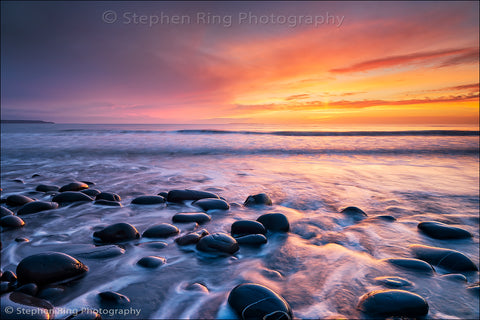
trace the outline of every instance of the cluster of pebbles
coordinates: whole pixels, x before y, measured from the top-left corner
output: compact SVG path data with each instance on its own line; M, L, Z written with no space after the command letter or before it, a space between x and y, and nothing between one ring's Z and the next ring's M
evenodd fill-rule
M286 216L280 213L268 213L259 216L256 220L240 220L232 223L230 234L219 232L210 233L207 229L194 230L181 236L179 228L167 222L151 226L141 234L132 224L122 222L108 226L92 234L93 242L100 246L116 245L141 238L162 239L173 237L178 246L193 246L203 254L221 257L233 255L243 246L258 247L267 243L269 234L290 231L290 225ZM49 285L69 282L82 278L89 270L88 266L71 256L61 252L43 252L26 257L16 266L16 272L4 271L0 274L2 303L28 306L50 310L53 306L46 297L45 288ZM68 205L91 202L97 205L122 207L121 198L118 194L103 192L93 188L94 182L71 182L61 187L50 185L38 185L35 190L52 195L51 202L37 200L18 194L2 198L0 225L3 231L21 228L26 224L20 217ZM390 288L368 292L360 297L357 308L370 317L421 317L427 315L429 310L428 302L424 297L400 288L408 285L408 280L394 277L379 277L374 280ZM264 285L253 283L242 283L232 289L228 297L228 303L241 319L293 319L292 309L284 298ZM412 258L391 258L383 260L395 266L433 275L436 267L452 272L446 276L467 280L462 272L478 271L478 267L464 253L449 249L419 245L411 245ZM208 192L192 190L172 190L154 195L139 196L131 201L131 205L152 205L164 203L181 204L187 202L198 208L199 212L182 212L172 216L172 223L192 223L205 226L212 218L208 213L212 210L230 210L230 204L218 195ZM418 223L418 230L431 238L440 239L463 239L473 237L467 230L432 221ZM129 303L129 298L116 292L107 291L99 294L99 300L115 305ZM265 194L250 195L244 202L245 207L272 206L272 200ZM143 268L158 268L167 263L167 258L158 256L145 256L136 263ZM357 222L366 218L368 214L356 207L347 207L340 212ZM101 319L100 315L92 312L69 315L68 319ZM396 219L391 216L377 216L381 219L392 222ZM2 319L9 318L2 307ZM49 313L42 313L43 319L49 319ZM18 237L15 241L29 241ZM478 291L478 284L471 289Z

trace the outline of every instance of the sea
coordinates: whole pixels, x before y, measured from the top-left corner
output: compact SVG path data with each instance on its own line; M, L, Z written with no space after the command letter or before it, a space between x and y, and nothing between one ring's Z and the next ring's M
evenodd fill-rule
M166 248L144 245L151 240L143 239L124 244L125 253L119 256L99 259L88 255L77 258L90 267L85 277L61 288L62 294L51 301L58 310L56 317L63 320L76 309L99 309L98 292L115 291L127 296L131 301L127 308L140 309L139 316L103 313L103 319L238 319L226 301L230 291L239 283L250 282L265 285L279 294L289 303L296 319L318 319L341 317L350 319L369 318L357 308L359 297L371 291L386 289L384 277L399 277L407 281L401 289L416 293L425 298L429 305L428 319L479 319L479 290L468 290L479 281L479 272L464 272L467 281L454 281L444 275L452 272L436 266L434 275L394 266L384 258L414 258L410 245L417 244L458 250L479 266L479 127L372 127L270 126L257 124L191 125L1 124L1 178L2 198L15 194L23 194L36 199L50 201L51 195L34 191L37 184L60 185L75 181L92 181L95 189L120 194L123 207L117 208L87 204L67 206L22 217L26 224L22 229L2 231L1 269L14 271L18 263L27 256L38 252L57 251L73 255L94 248L92 235L95 230L119 222L131 223L141 233L154 223L172 223L174 213L200 211L193 205L131 205L132 199L141 195L154 195L176 189L192 189L216 193L230 203L230 210L208 212L213 221L201 226L176 224L183 235L196 228L228 233L233 222L245 219L254 220L264 213L281 212L289 219L290 232L267 234L268 242L260 247L242 247L232 256L212 257L199 252L194 246L179 247L173 237L164 240ZM429 237L418 230L417 224L424 221L438 221L468 230L474 237L460 240L440 240ZM242 205L248 195L267 193L273 201L273 206L250 208ZM164 257L168 263L156 270L146 270L135 263L149 254ZM359 222L339 212L347 206L357 206L369 216ZM383 215L393 216L394 221L377 218ZM16 242L21 237L28 238L30 242Z

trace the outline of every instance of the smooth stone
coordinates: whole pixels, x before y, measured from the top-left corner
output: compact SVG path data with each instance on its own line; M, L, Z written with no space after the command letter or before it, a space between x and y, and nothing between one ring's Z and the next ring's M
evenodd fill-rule
M21 206L27 203L32 202L35 200L23 195L11 195L6 198L6 204L10 206Z
M30 177L32 178L41 177L41 175L39 174L34 174Z
M436 267L440 267L453 272L460 271L478 271L478 268L473 261L462 253L458 251L450 249L442 248L420 245L412 245L408 247L410 248L417 258L425 261Z
M219 198L219 196L215 194L208 192L192 190L185 189L187 190L172 190L168 192L166 200L169 202L180 203L184 201L194 201L202 199L211 198Z
M441 278L444 279L452 281L468 282L467 278L462 274L444 274L446 275L442 275Z
M157 195L161 196L166 199L167 199L168 196L168 192L159 192Z
M37 320L46 319L50 319L51 313L50 313L54 308L52 304L48 301L20 292L11 292L8 296L2 297L1 306L1 319L33 319ZM15 312L11 313L6 313L7 306L11 307ZM18 310L21 313L17 313Z
M424 261L418 259L404 258L389 258L383 260L396 266L408 269L411 269L431 274L435 271L433 267L428 263Z
M85 190L81 190L80 192L85 194L93 198L94 198L99 194L102 192L96 189L83 189Z
M37 186L35 190L41 192L50 192L57 191L61 188L60 187L53 185L47 185L41 184Z
M241 220L239 221L235 221L231 226L231 235L234 237L239 237L250 234L266 234L266 230L264 226L260 222L252 220Z
M363 312L372 315L386 317L390 316L405 317L420 317L428 314L429 307L427 301L422 297L414 293L402 290L388 289L378 290L370 292L360 297L357 308Z
M378 277L374 279L377 283L379 283L385 285L385 286L398 288L399 287L406 287L413 286L413 283L409 281L406 279L399 277Z
M381 220L391 222L396 221L396 218L390 215L380 215L376 216L372 217L372 218Z
M162 249L168 246L169 245L165 242L161 241L153 241L151 242L145 242L137 244L138 246L151 248L154 249Z
M11 215L13 216L7 216L0 218L0 225L2 228L9 229L15 229L23 227L25 224L25 223L20 217Z
M286 216L280 213L270 213L262 215L256 220L259 222L268 230L270 231L281 232L287 232L291 229L290 228L289 222Z
M192 213L179 213L175 214L172 218L172 221L178 223L182 223L195 222L199 224L205 223L211 221L211 217L208 215L204 213L200 212L194 212Z
M179 229L175 226L170 224L164 223L160 223L162 224L155 225L147 229L142 235L142 237L151 238L167 238L171 236L175 235L179 233Z
M368 216L367 215L364 211L357 207L353 206L350 206L345 208L340 211L341 213L348 216L352 218L356 221L359 221L364 219Z
M38 298L49 300L49 301L58 299L64 295L65 288L61 286L47 286L40 290L40 291L37 295Z
M80 191L84 189L88 189L89 187L89 185L85 183L81 182L73 182L62 186L59 190L60 192L71 191Z
M83 181L79 181L86 184L90 187L90 186L94 186L95 184L95 183L90 181L86 181L82 180Z
M131 204L147 205L160 204L165 202L165 200L163 197L159 196L141 196L132 200Z
M65 281L82 276L88 271L88 267L78 260L66 254L57 252L48 252L32 255L25 258L17 265L16 272L20 283L36 283L37 285L41 285Z
M52 198L53 203L54 202L60 203L79 202L87 202L93 201L93 199L87 195L81 192L73 191L67 191L56 195Z
M130 224L126 223L118 223L109 226L99 231L94 232L93 236L95 240L97 240L102 243L116 243L128 241L138 239L140 235L136 228Z
M11 181L19 183L24 184L24 180L20 179L16 178L18 179L12 179Z
M17 215L23 215L35 213L43 211L50 210L58 208L59 204L55 202L37 201L33 201L35 202L31 202L24 205L18 210Z
M15 241L18 242L27 242L31 241L27 238L23 237L18 237L20 238L15 238Z
M200 251L216 253L225 253L232 254L239 250L239 246L237 242L234 238L227 234L223 233L216 233L208 235L201 238L195 247Z
M201 209L205 211L214 210L229 210L229 205L226 201L219 199L201 199L194 202L193 201L193 205L200 207Z
M246 320L255 319L274 320L289 320L293 318L293 316L291 308L286 300L274 291L262 285L251 283L244 283L246 284L241 284L232 289L228 298L228 303L241 319Z
M102 200L97 200L93 203L96 205L99 205L115 207L122 207L122 204L120 202L114 201L105 200L101 199Z
M260 194L253 195L249 195L245 201L243 205L249 207L260 205L264 205L271 206L273 204L271 199L268 195L264 193L260 193Z
M422 222L418 224L417 228L427 235L433 238L438 239L462 239L474 237L471 233L463 229L457 227L453 227L443 223L439 222L431 221L426 222Z
M130 303L130 299L126 296L116 292L110 291L105 291L107 292L102 292L98 294L98 295L102 302L112 303L117 304L117 305Z
M9 270L3 272L1 278L0 276L0 281L11 282L15 282L17 279L17 277L15 273Z
M101 315L96 312L92 310L83 310L79 312L71 315L66 318L65 320L102 320L102 319Z
M34 283L29 283L24 285L23 285L14 290L16 292L20 292L24 293L28 295L35 296L38 292L38 286Z
M166 263L166 259L162 257L154 256L148 256L140 259L137 263L140 266L147 268L156 268Z
M97 194L95 199L98 200L102 200L115 201L119 202L121 201L121 197L117 194L113 193L102 192L98 194Z
M14 213L10 210L9 209L2 206L0 206L0 218L2 217L14 215Z
M236 240L239 245L245 245L258 246L267 243L267 238L262 234L250 234L248 235L243 236L239 237L236 237Z
M105 259L119 256L125 253L125 249L122 248L116 245L91 246L91 245L78 245L78 248L72 248L68 250L68 254L72 255L72 256L81 258L90 259Z
M188 245L195 244L199 242L201 238L209 234L207 230L203 229L202 230L192 233L187 234L183 236L176 238L175 241L178 245L183 246Z

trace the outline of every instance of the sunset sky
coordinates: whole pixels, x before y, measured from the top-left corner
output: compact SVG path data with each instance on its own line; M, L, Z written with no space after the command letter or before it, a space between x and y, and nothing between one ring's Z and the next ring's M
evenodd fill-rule
M1 2L1 119L37 119L62 123L268 123L293 124L458 124L479 126L479 2L230 2L87 2Z

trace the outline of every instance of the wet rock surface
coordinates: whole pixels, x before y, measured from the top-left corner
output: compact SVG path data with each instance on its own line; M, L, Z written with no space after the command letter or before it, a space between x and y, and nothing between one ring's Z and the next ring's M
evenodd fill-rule
M109 226L99 231L94 232L93 236L95 241L99 243L119 243L132 240L139 239L140 235L136 228L130 224L126 223L118 223Z
M32 255L25 258L18 264L16 271L19 282L25 284L30 283L34 283L38 285L42 285L47 284L65 281L82 276L88 271L88 267L78 260L66 254L57 252L49 252Z
M386 290L380 290L369 292L361 297L358 304L358 309L365 313L376 316L387 317L393 316L398 317L421 317L428 314L429 308L427 301L422 297L414 293L402 290L384 289Z
M293 318L292 311L287 301L281 296L270 289L262 285L251 283L244 283L246 284L241 284L232 289L228 298L228 303L240 318L245 320L250 319L261 319L272 320L274 319L289 320Z

